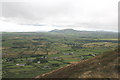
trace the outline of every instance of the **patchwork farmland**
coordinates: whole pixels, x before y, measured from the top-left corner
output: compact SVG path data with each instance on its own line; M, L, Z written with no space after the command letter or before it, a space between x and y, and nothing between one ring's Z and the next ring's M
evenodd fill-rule
M78 63L78 62L93 58L98 56L104 54L104 52L115 50L118 46L118 33L110 32L102 32L102 33L98 31L78 31L70 29L65 29L67 30L55 30L48 32L3 32L2 35L2 48L0 48L2 50L2 54L3 72L2 74L3 78L31 78L47 73L65 66L70 65L74 63ZM33 73L35 74L30 74Z

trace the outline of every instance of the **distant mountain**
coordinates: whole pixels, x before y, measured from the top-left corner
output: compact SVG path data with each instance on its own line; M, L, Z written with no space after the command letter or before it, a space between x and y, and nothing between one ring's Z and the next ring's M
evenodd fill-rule
M52 33L56 33L62 35L66 34L69 35L74 35L79 37L83 36L84 37L104 37L108 38L112 37L113 38L117 38L118 37L118 33L116 32L100 31L82 31L71 29L63 29L61 30L55 29L51 31L48 32Z
M82 31L78 30L70 29L65 29L59 30L60 29L55 29L48 32L54 32L65 33L78 32L76 33L80 32L84 33L82 32L86 32L90 33L88 32L93 33L97 33L95 32L99 33L101 32L104 33L118 33L116 32L104 31L98 31L100 30L96 31L86 31L80 30Z
M79 31L72 29L65 29L61 30L55 29L49 32L53 32L66 33L72 33L79 32Z

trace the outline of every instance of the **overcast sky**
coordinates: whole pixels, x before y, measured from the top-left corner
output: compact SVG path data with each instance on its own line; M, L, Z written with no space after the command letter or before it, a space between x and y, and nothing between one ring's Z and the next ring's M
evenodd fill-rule
M114 31L118 31L118 1L120 0L1 0L0 5L0 31L49 31L55 29L63 29L70 28L78 30L91 30L95 31L95 30Z

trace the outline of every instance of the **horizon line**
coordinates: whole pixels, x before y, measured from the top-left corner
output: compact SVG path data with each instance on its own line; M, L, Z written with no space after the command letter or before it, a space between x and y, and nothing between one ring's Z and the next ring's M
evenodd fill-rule
M119 31L113 31L101 30L80 30L69 28L65 28L67 29L55 29L47 31L0 31L1 32L49 32L55 30L65 30L70 29L78 31L86 31L99 32L116 32L117 33L118 32L119 34Z

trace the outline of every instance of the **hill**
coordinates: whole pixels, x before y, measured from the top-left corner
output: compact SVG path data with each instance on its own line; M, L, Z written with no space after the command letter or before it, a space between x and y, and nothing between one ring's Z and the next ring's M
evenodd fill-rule
M76 63L74 63L65 67L59 69L46 74L41 75L36 77L37 78L118 78L118 76L120 73L120 64L118 64L118 62L120 59L117 51L115 50L116 51L107 52L103 54L90 59L84 60L80 62Z
M55 32L64 33L68 33L79 32L79 31L72 29L65 29L61 30L55 29L49 32Z
M63 35L67 35L68 37L68 35L72 36L72 35L80 37L86 37L84 38L88 37L86 38L90 37L89 38L93 37L96 38L94 37L108 38L112 37L113 38L118 38L118 33L116 32L100 31L83 31L71 29L63 29L61 30L55 29L48 32L51 33Z

